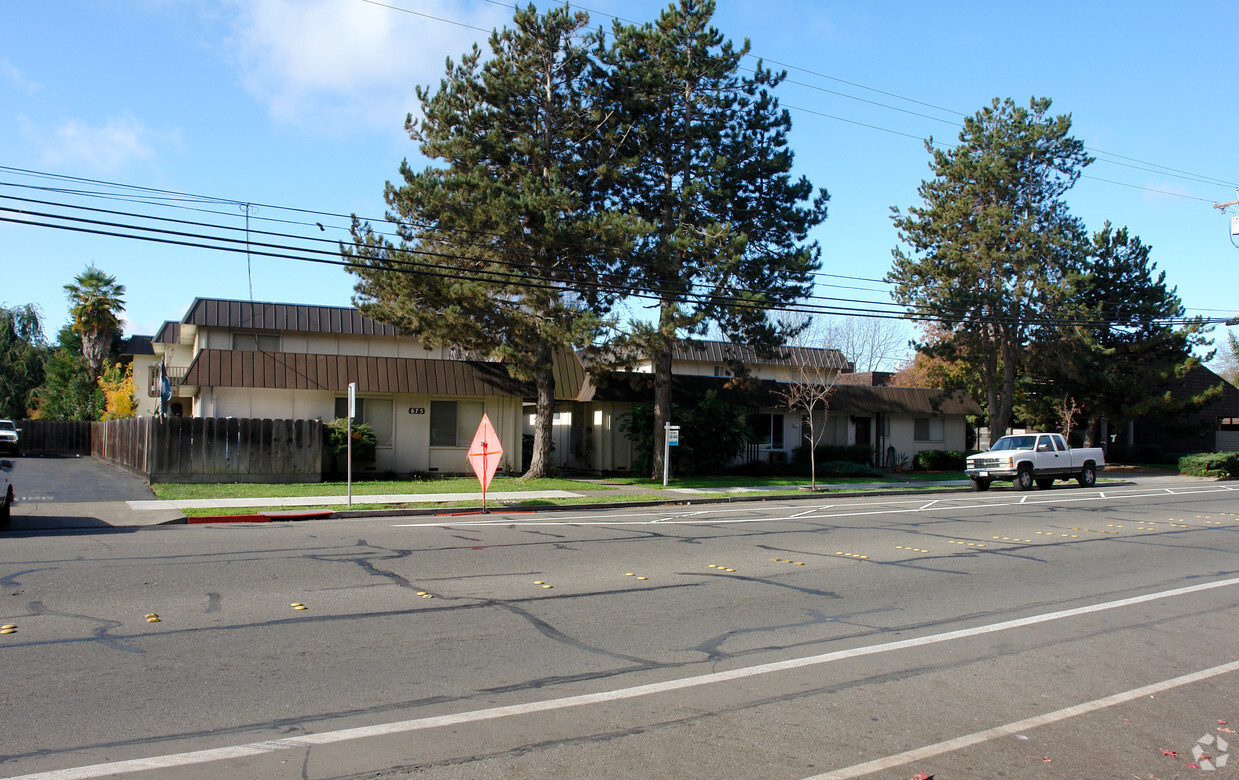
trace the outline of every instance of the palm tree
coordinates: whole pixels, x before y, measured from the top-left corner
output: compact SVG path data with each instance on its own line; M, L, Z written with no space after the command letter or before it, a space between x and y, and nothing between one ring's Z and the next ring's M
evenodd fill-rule
M73 329L81 335L83 356L91 383L96 383L100 375L114 336L120 329L119 313L124 311L125 286L116 283L116 278L105 273L91 263L85 271L74 278L74 282L64 286L71 306L70 313L73 318Z

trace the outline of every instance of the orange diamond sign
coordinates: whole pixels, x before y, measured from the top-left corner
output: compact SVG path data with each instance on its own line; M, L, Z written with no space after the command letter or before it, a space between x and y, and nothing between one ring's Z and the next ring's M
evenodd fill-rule
M488 417L484 414L469 448L467 456L470 464L482 487L484 509L486 491L496 472L503 454L503 450L496 432Z

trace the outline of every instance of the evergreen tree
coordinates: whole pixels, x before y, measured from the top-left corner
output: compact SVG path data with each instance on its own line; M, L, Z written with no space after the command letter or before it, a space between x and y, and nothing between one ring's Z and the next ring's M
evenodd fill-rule
M0 307L0 418L17 420L27 416L34 405L34 391L43 383L43 353L45 349L39 311L31 304L9 308Z
M1233 385L1239 386L1239 340L1234 331L1229 331L1219 347L1214 368L1217 373Z
M1213 392L1204 395L1172 397L1165 390L1170 383L1201 363L1193 348L1207 344L1205 322L1199 318L1184 321L1185 310L1174 286L1167 285L1166 276L1150 260L1151 248L1124 228L1117 230L1108 222L1091 237L1086 264L1067 280L1068 294L1057 315L1072 324L1052 323L1038 329L1028 356L1025 381L1026 415L1045 420L1065 402L1077 404L1088 423L1086 440L1091 444L1099 440L1101 419L1106 419L1114 429L1133 419L1155 417L1169 420L1200 408L1218 394Z
M90 379L82 354L82 336L67 324L59 331L57 347L48 352L44 365L45 381L35 393L37 408L33 416L37 419L58 420L91 421L98 419L105 407L105 399L98 383Z
M631 322L624 341L651 359L654 376L654 418L653 475L662 474L664 425L671 421L671 365L674 348L716 324L727 337L768 353L794 334L769 318L769 309L809 295L820 252L817 242L806 242L808 231L826 218L827 192L815 192L808 179L791 177L793 155L786 142L792 121L771 93L784 77L758 63L753 76L740 76L740 63L750 50L747 42L738 49L710 24L716 7L711 0L682 0L666 9L656 22L638 26L614 25L614 41L608 52L612 114L619 119L610 140L616 151L616 167L609 169L612 203L639 217L647 228L637 241L629 266L631 288L658 300L655 323Z
M1003 435L1009 426L1027 348L1038 324L1054 318L1086 251L1087 235L1080 221L1069 214L1063 197L1091 161L1081 142L1070 136L1070 115L1050 116L1051 100L1033 98L1026 109L1009 100L994 102L965 121L956 147L943 151L927 140L934 179L923 181L918 190L924 204L904 212L892 208L894 225L910 251L893 249L894 264L888 278L895 286L894 298L911 310L936 322L947 336L935 346L937 352L966 366L981 382L992 437Z
M94 384L100 375L114 341L121 331L119 315L124 309L125 286L117 284L116 278L103 272L92 263L85 271L64 287L68 295L74 330L81 336L81 348L89 379Z
M596 93L602 78L594 53L601 36L586 32L589 16L560 7L540 16L532 5L515 13L514 28L492 34L486 61L477 45L455 65L451 60L437 90L418 88L423 118L408 118L406 128L424 156L438 163L419 172L402 163L402 186L387 185L388 216L399 225L400 242L394 245L365 225L354 225L354 244L343 249L359 278L355 298L364 312L420 336L427 344L446 344L502 361L514 377L535 382L537 393L533 455L526 477L546 476L550 467L554 390L553 358L557 349L582 347L593 342L621 288L612 280L631 220L599 207L604 132Z

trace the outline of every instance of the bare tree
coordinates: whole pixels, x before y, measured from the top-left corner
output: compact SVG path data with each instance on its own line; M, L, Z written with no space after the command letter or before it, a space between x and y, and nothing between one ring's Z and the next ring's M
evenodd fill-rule
M824 347L839 349L853 365L856 372L895 370L898 365L907 358L909 351L909 335L906 322L902 320L867 317L844 317L831 319L823 323L819 341Z
M802 412L809 431L809 448L811 479L811 488L816 490L816 449L826 431L826 423L829 411L829 400L834 391L838 374L834 371L801 365L799 369L799 379L783 386L775 391L789 410ZM816 414L819 409L822 413L821 424L819 429Z
M1055 410L1059 419L1060 429L1064 439L1068 438L1075 425L1075 419L1081 410L1074 397L1067 394L1063 399L1059 405L1056 405Z

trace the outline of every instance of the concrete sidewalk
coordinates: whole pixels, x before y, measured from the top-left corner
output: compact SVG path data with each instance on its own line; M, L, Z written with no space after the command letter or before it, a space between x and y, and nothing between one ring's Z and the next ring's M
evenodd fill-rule
M146 513L137 513L131 510L126 501L66 502L35 501L15 503L12 508L9 528L4 533L58 529L99 529L151 526L186 522L186 515L178 509L162 509Z

